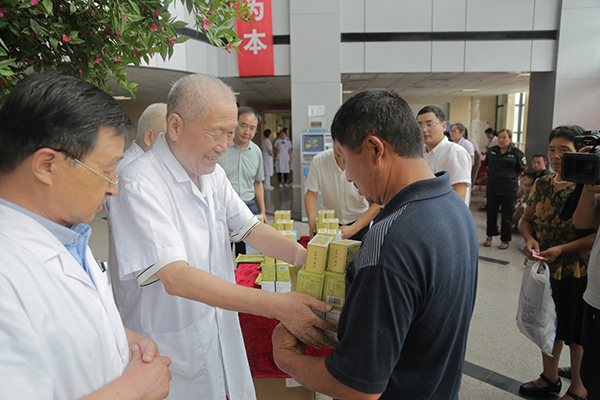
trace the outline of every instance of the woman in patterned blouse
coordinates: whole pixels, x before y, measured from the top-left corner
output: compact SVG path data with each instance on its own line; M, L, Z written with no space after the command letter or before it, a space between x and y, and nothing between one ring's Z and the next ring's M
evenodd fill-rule
M528 258L532 261L532 252L537 251L550 268L552 292L557 314L557 330L552 357L542 353L543 365L543 372L537 380L523 384L520 388L521 393L534 396L560 392L561 382L558 372L558 364L563 344L570 346L571 366L572 379L569 389L561 399L566 400L578 400L586 398L586 390L581 380L579 372L583 351L581 344L581 330L583 306L583 295L587 282L587 261L596 236L595 230L583 230L575 228L572 218L566 221L560 220L560 214L568 198L575 188L575 184L562 179L561 170L562 156L568 152L576 152L574 138L582 134L584 130L578 126L559 126L550 133L548 155L554 174L547 175L536 180L529 197L520 229L526 242L524 250Z

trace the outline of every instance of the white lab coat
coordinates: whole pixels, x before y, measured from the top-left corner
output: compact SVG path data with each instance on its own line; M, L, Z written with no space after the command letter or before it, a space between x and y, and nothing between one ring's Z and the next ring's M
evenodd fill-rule
M256 219L232 188L222 168L218 164L213 174L201 176L202 192L194 185L161 136L151 150L124 168L122 172L118 195L110 200L111 231L115 238L116 258L111 254L111 272L116 300L126 327L139 331L157 342L160 353L172 358L171 371L173 376L169 398L180 400L201 398L223 400L227 394L230 400L254 399L255 395L237 313L168 294L160 280L146 286L148 273L140 274L155 263L166 260L185 260L193 267L199 268L230 282L234 282L234 267L230 244L230 231L244 233L231 236L238 241L250 230L243 228Z
M112 297L106 274L101 272L89 248L87 250L87 262L94 280L94 284L82 267L54 235L33 219L4 205L0 205L0 318L0 399L78 399L104 386L122 374L129 360L129 349L123 325Z
M274 144L274 146L277 150L276 159L276 173L289 173L291 169L290 166L290 157L289 150L292 146L291 141L287 137L284 139L277 139Z

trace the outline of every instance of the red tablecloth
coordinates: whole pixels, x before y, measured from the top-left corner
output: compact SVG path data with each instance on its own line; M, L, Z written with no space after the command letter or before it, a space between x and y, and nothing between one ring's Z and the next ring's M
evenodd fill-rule
M276 365L273 358L273 353L271 338L273 330L279 322L277 320L245 313L239 313L239 317L247 354L252 375L255 378L287 378L289 376L281 371ZM259 273L259 264L239 264L236 273L236 284L259 289L261 288L254 283ZM317 356L325 356L331 353L333 349L317 349L307 345L306 354Z

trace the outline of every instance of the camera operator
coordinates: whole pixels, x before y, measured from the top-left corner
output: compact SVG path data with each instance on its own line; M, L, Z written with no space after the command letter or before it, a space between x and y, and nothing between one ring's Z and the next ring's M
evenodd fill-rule
M588 284L583 296L584 304L581 339L584 351L581 367L581 378L588 392L588 399L600 399L600 383L596 372L600 370L600 343L597 338L600 338L600 235L598 235L592 248L588 265ZM600 185L589 185L585 184L578 205L573 215L573 222L578 229L598 228L600 224ZM592 146L582 148L580 152L589 152Z

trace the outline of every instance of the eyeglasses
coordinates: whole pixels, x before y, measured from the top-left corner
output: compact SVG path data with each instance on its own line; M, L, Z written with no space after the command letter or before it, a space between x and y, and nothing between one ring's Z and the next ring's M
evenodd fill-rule
M82 162L64 150L60 149L52 149L52 150L63 153L66 156L71 159L76 163L84 167L95 174L99 176L109 183L110 185L110 189L112 189L116 186L117 186L119 182L119 179L118 174L115 180L112 180L108 178Z
M425 127L429 128L428 129L441 123L439 122L435 122L437 123L428 123L424 124L418 123L419 126L422 130Z

